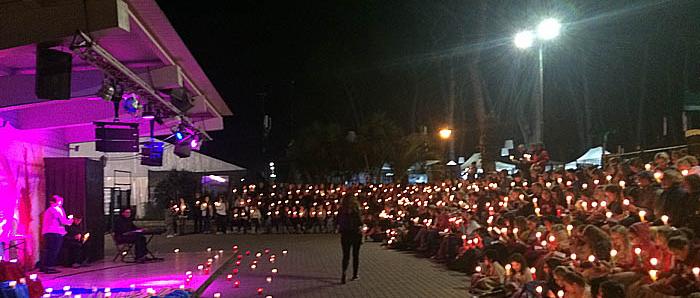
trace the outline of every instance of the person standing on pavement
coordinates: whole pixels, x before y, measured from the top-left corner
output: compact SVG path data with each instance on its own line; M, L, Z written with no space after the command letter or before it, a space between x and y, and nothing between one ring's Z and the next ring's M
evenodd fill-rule
M343 202L338 214L337 219L338 230L341 235L342 259L342 270L341 283L344 284L346 280L346 273L349 263L350 253L352 249L353 267L353 273L352 280L357 280L358 278L359 257L360 247L362 243L362 223L360 211L360 206L358 200L354 197L346 197Z
M215 201L215 216L216 220L217 230L216 234L220 235L221 234L225 234L227 229L228 223L228 219L227 210L228 206L223 195L219 195L216 203Z

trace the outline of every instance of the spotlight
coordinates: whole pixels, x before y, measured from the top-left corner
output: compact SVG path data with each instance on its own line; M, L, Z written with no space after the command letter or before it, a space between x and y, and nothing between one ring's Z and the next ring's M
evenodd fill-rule
M137 113L141 106L138 99L137 95L133 94L128 94L123 101L123 108L129 113L133 115L133 114Z
M185 123L181 123L176 127L173 128L173 133L176 139L177 143L181 143L182 142L190 136L190 131Z
M196 149L197 148L199 144L198 137L194 136L190 142L190 145L192 149Z
M114 95L117 95L117 87L115 83L108 79L105 79L102 85L97 94L100 97L107 101L111 101L116 98L120 98Z

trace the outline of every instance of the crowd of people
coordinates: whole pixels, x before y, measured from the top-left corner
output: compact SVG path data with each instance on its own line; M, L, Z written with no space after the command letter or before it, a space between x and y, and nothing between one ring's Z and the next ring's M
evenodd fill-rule
M475 295L513 297L646 297L685 296L700 292L700 254L696 234L700 228L700 166L694 156L673 157L661 152L649 164L639 159L613 160L603 169L593 168L545 171L541 168L532 168L527 177L516 173L498 172L475 175L469 179L420 185L387 184L369 185L296 185L290 184L250 185L235 190L230 203L222 195L213 201L204 195L189 206L183 198L169 209L172 227L188 218L195 219L195 232L209 233L214 220L217 233L235 232L244 233L331 233L336 231L336 217L342 200L357 199L361 205L364 239L384 242L391 249L410 250L472 276L470 290Z

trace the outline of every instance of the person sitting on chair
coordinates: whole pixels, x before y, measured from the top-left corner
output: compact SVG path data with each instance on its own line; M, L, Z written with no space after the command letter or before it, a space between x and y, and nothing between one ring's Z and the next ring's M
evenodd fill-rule
M75 268L87 266L87 259L85 255L85 250L84 246L89 237L89 233L84 233L80 225L82 219L74 216L72 225L66 227L67 234L64 236L63 247L65 255L65 265Z
M137 233L144 231L143 230L135 226L131 217L132 212L130 208L126 208L121 210L120 216L115 219L113 230L115 240L117 244L132 243L135 245L135 258L136 262L142 263L149 260L146 256L147 249L146 248L146 240L145 236ZM130 234L125 234L129 232L134 232Z

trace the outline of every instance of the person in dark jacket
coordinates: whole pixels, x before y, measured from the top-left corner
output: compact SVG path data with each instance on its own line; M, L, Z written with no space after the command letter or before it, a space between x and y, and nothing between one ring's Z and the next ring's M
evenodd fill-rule
M362 243L362 223L359 203L355 197L348 197L343 200L343 204L338 213L337 220L338 230L341 235L341 243L343 256L342 261L342 270L341 283L345 284L346 276L346 271L349 264L350 252L352 248L353 260L353 273L352 280L358 279L359 255L360 247Z
M688 194L681 186L681 184L683 177L678 171L670 169L665 171L662 178L661 183L663 191L657 203L657 210L660 210L661 214L669 216L671 224L675 226L686 226L694 210Z
M146 246L146 237L137 233L144 230L135 226L131 217L131 208L123 208L119 217L115 219L113 229L115 240L118 243L134 243L135 247L135 257L137 262L141 263L147 261L146 255L147 251ZM137 232L135 233L130 233L128 232Z

